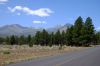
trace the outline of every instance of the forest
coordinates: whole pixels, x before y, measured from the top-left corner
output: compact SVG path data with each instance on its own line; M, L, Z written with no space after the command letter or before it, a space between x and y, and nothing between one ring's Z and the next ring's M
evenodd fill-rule
M100 44L100 32L98 32L96 31L91 18L89 17L88 16L84 22L81 16L79 16L75 21L73 25L71 27L67 27L66 31L62 31L62 32L58 30L57 32L48 33L44 28L42 31L37 31L35 35L35 36L30 35L26 36L23 35L19 36L13 35L5 37L0 37L0 44L9 45L29 45L31 47L34 45L49 46L55 45L62 46L64 45L69 46L87 46L96 45Z

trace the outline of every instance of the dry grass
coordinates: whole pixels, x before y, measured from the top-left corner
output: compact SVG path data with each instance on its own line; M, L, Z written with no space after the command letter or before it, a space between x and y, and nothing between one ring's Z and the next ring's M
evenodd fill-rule
M50 47L46 46L43 47L39 46L34 46L31 48L30 48L26 45L21 46L13 45L15 46L7 45L0 45L0 66L2 66L6 64L17 62L24 60L26 60L40 57L53 55L60 54L65 52L79 50L84 48L80 47L65 47L67 46L63 47L63 49L59 50L59 47L57 46Z

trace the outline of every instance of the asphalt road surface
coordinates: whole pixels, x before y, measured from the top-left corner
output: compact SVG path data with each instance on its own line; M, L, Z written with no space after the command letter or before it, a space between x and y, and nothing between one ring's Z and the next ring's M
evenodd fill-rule
M95 47L83 50L79 51L70 52L59 55L54 56L46 57L41 58L28 61L25 61L18 63L7 65L8 66L100 66L100 46L96 46L98 47Z

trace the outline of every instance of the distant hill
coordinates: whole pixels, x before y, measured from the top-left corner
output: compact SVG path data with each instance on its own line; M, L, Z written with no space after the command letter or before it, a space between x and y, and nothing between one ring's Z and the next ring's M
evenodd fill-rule
M2 27L0 27L0 35L3 36L16 35L30 35L28 34L34 35L37 30L37 29L32 28L24 27L18 24L13 24L11 25L6 25Z
M72 26L72 24L66 24L62 26L60 25L58 25L52 28L47 29L48 32L57 32L55 31L60 30L60 32L65 31L66 31L67 28Z
M38 29L31 27L24 27L18 24L13 24L11 25L7 25L0 27L0 36L4 36L17 35L17 36L24 35L26 36L30 34L31 35L36 35L34 34L38 31L42 31L42 29ZM47 29L48 32L56 32L58 30L63 31L64 29L64 32L67 28L67 27L71 26L71 24L67 24L63 26L58 26L51 28Z

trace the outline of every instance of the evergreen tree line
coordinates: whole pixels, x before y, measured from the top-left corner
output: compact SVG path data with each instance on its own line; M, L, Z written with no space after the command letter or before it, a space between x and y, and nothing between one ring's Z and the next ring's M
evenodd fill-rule
M36 45L47 46L57 45L61 46L65 45L70 46L86 46L95 45L100 43L100 32L96 32L94 29L94 25L92 23L92 19L89 17L87 18L85 22L83 22L83 20L80 15L76 20L74 24L74 26L73 24L70 28L69 26L66 31L64 31L60 32L59 30L56 32L48 33L44 28L43 31L37 31L35 35L35 36L28 35L27 37L23 35L19 37L14 35L4 38L0 37L0 44L5 43L5 44L14 45L23 45L25 44L30 46L31 47L34 45L32 44Z

